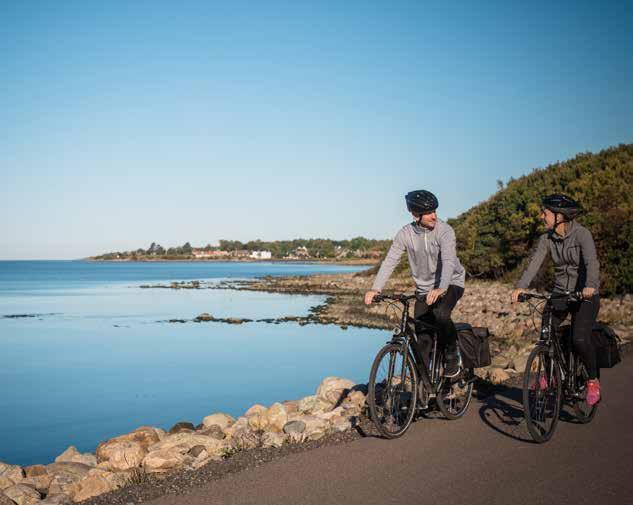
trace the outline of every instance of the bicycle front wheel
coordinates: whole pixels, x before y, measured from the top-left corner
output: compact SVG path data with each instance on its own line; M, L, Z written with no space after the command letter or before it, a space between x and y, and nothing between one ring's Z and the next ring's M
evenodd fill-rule
M562 390L561 385L560 370L557 363L549 355L549 349L543 345L537 345L530 354L526 364L523 383L523 398L524 414L528 430L534 441L541 443L548 441L553 434L557 424L560 412Z
M369 379L367 400L371 417L379 433L386 438L396 438L404 434L409 427L414 417L417 398L416 394L418 381L414 366L408 353L403 353L402 345L388 344L381 349L377 355L372 366Z

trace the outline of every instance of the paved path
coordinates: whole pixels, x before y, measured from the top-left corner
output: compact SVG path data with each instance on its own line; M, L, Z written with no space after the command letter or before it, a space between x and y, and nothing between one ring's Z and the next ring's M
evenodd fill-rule
M503 388L483 401L475 401L464 418L457 421L434 419L417 421L403 438L390 441L374 438L366 438L344 445L326 447L298 454L212 482L186 496L165 496L151 502L152 505L269 504L315 505L346 504L379 505L438 504L531 504L582 505L633 504L633 369L630 354L624 363L611 370L603 371L602 385L605 395L594 421L586 426L561 421L552 440L544 445L530 444L523 419L519 388Z

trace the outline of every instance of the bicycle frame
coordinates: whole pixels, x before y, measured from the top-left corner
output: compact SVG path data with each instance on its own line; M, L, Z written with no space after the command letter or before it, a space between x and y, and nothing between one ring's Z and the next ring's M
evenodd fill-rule
M390 342L401 346L403 355L408 354L415 366L424 389L428 392L428 397L431 398L435 397L440 383L439 378L439 360L437 360L437 328L431 324L421 321L417 322L423 327L432 335L433 342L430 357L430 361L428 369L424 362L420 363L412 350L411 344L412 340L416 338L415 324L409 315L410 301L416 297L414 296L402 297L398 300L404 305L403 309L400 324L395 330L394 334ZM420 390L417 393L419 399L426 407L427 400L421 397ZM390 363L389 375L393 377L393 370L394 364L392 360ZM400 380L404 380L403 376Z
M564 353L561 344L560 339L552 327L553 322L552 295L546 298L546 308L548 308L548 318L546 324L542 324L539 342L549 348L550 368L548 376L552 378L552 367L556 364L560 371L564 394L568 396L572 396L576 397L578 394L577 379L574 372L576 357L572 349L568 350L567 357Z

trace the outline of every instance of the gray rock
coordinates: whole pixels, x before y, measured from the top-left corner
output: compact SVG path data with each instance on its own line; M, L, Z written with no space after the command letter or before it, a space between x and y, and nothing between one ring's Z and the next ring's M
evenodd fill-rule
M306 428L306 424L302 421L298 420L294 420L289 422L284 425L283 429L284 433L288 434L297 433L303 433Z

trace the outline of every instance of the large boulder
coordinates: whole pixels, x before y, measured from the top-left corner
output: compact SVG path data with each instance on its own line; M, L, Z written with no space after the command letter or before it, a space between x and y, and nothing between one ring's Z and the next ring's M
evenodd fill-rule
M226 438L226 435L220 426L215 423L207 428L203 428L198 431L199 434L207 436L214 438L218 440L222 440Z
M32 465L24 468L25 477L21 483L28 485L34 488L39 492L46 495L52 479L52 475L49 475L45 466L43 465Z
M95 467L97 464L96 456L92 454L88 453L83 454L77 451L76 447L71 445L61 454L55 458L55 462L74 462L86 464L86 465Z
M227 437L233 437L234 433L240 430L249 430L249 418L245 416L241 416L236 420L234 424L223 430Z
M263 425L263 429L278 433L282 432L284 426L288 420L288 414L284 406L280 403L275 403L262 414L260 416Z
M220 413L215 413L205 417L202 422L202 423L205 428L209 428L214 425L217 425L223 430L235 423L235 419L228 414Z
M347 379L336 377L327 377L322 381L317 390L316 395L318 398L332 405L336 405L340 403L355 385L355 383Z
M21 484L15 484L15 485L4 490L4 495L14 502L18 505L35 505L41 503L41 496L39 492L29 486Z
M141 463L147 452L149 447L161 441L165 436L165 431L151 427L143 426L130 433L113 438L99 444L96 451L96 457L100 468L113 471L123 471L140 466Z
M257 415L265 411L266 407L260 404L256 404L252 406L245 412L244 417L249 417L253 415Z
M360 409L364 408L366 404L366 394L359 390L352 390L346 397L343 401L342 406L344 407L351 406L356 407Z
M24 474L23 470L20 466L14 465L10 465L6 463L0 462L0 477L5 477L10 480L14 483L18 483L24 478Z
M161 441L149 447L149 452L175 449L183 455L197 445L203 445L209 454L218 454L221 449L227 446L225 441L197 433L181 432L166 437Z
M261 437L257 434L246 428L239 428L234 431L230 440L230 446L236 450L243 450L252 449L261 446Z
M98 467L105 470L118 471L124 471L140 466L147 452L139 442L128 440L122 440L112 439L99 445L96 452L99 463Z
M30 477L26 477L21 483L32 487L42 494L46 494L47 493L53 478L51 475L45 474L37 476Z
M163 449L151 451L145 457L142 462L143 468L147 473L158 473L168 471L182 466L192 458L185 455L178 448L167 448Z
M48 474L46 466L38 464L29 466L23 468L26 477L33 477L40 476Z
M247 417L248 421L248 429L255 431L263 431L267 425L267 421L265 416L266 412L266 408L264 410L255 414L252 414Z
M91 469L88 473L82 480L78 482L73 499L76 503L87 499L96 496L109 492L124 486L128 480L127 474L123 473L114 473L99 469Z
M169 434L175 434L183 432L191 432L195 430L195 426L190 422L184 421L180 421L182 422L178 422L169 430Z
M47 465L47 472L52 478L51 482L48 489L48 494L52 495L59 494L66 494L72 498L75 494L77 489L77 485L88 473L93 468L81 463L64 462L60 463L54 463Z
M316 395L312 395L301 399L297 407L298 409L298 413L305 414L314 414L320 412L324 412L332 409L333 404L329 402L323 400Z
M309 440L317 440L325 436L329 428L329 425L327 421L318 417L314 416L304 416L302 419L306 426L305 430L302 434L302 441Z

